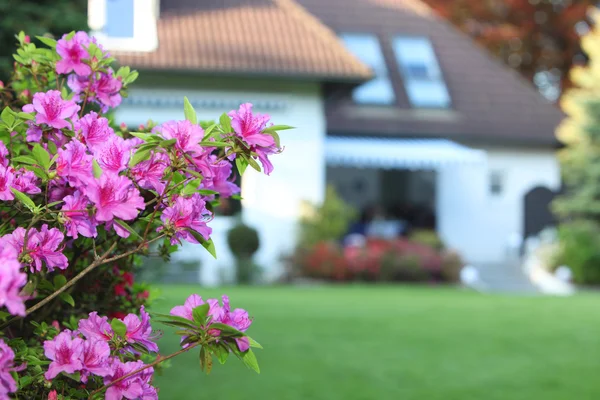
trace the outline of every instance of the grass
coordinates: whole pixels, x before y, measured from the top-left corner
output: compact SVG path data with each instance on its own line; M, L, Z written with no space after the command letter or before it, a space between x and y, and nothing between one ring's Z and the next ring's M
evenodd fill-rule
M205 289L193 286L162 286L162 299L156 301L154 311L166 311L173 305L182 303L189 293L197 292L205 297L215 297L225 292L231 296L232 305L247 308L256 320L248 332L264 346L265 350L256 350L262 372L258 376L233 357L223 366L216 363L211 376L201 375L198 364L198 354L188 353L173 361L173 366L157 379L161 400L209 399L214 400L266 399L281 400L371 400L375 399L480 400L583 400L600 398L600 386L596 381L600 367L600 297L592 294L565 298L493 296L452 289L364 286L305 288L290 287ZM166 331L160 343L163 355L179 349L176 336Z

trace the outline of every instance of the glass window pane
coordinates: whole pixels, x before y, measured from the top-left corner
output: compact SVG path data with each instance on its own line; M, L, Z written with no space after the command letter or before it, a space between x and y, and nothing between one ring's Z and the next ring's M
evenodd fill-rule
M405 84L408 96L413 106L418 107L426 107L445 108L450 106L450 96L444 83L440 81L420 80L407 80Z
M134 0L106 0L106 19L105 34L110 37L119 38L134 38Z
M395 99L395 95L391 85L389 79L385 78L376 78L360 86L353 91L353 98L357 103L380 104L392 104Z

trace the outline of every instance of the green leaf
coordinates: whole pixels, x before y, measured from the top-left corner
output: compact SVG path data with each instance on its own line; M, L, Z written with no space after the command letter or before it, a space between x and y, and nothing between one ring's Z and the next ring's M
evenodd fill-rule
M274 138L275 144L277 148L280 148L281 146L280 138L277 132L270 132L272 133L267 133L269 134Z
M217 126L217 124L211 121L209 126L205 128L205 133L203 141L205 141L209 139L212 132ZM201 124L202 126L202 123Z
M256 171L261 172L261 168L257 162L252 157L248 157L247 160L249 165L253 167Z
M260 374L260 369L255 355L250 348L246 352L242 353L241 354L242 359L243 363L251 369Z
M111 326L113 330L117 335L121 337L125 337L127 329L125 323L120 320L116 318L114 318L111 322Z
M236 166L240 175L243 175L248 165L247 160L238 155L235 160L236 162Z
M101 168L96 159L93 159L93 175L96 179L100 178L103 172Z
M22 389L26 387L33 382L33 377L28 375L24 375L19 378L19 388ZM31 365L30 361L27 365Z
M201 180L199 179L194 179L188 183L182 188L181 193L182 195L186 196L191 195L197 192L198 192L198 187L200 186Z
M75 302L72 296L69 294L65 292L63 292L59 294L59 297L66 303L72 306L73 307L75 306Z
M0 320L4 320L5 319L9 316L11 316L11 314L7 312L1 311L0 312Z
M233 194L235 195L231 195L231 199L238 200L243 200L242 196L238 194Z
M58 151L56 144L52 141L48 141L47 144L49 150L51 154L57 154L57 149ZM57 157L53 157L51 160L51 165L55 162Z
M203 176L199 173L196 171L191 170L189 169L185 169L185 172L188 173L193 176L201 180L201 181L203 180Z
M141 237L132 227L122 220L117 218L114 218L114 223L118 224L136 237L141 239Z
M27 120L33 120L35 118L33 114L31 113L20 112L16 114L21 118Z
M211 238L210 240L205 240L201 242L200 242L203 247L216 259L217 258L216 251L214 244Z
M129 167L133 167L143 161L150 159L151 155L151 150L149 149L145 149L141 148L136 151L136 152L131 159L129 163Z
M229 350L225 344L219 342L212 345L211 348L212 352L216 357L220 363L221 364L225 364L229 355Z
M58 274L60 275L55 275L53 279L54 288L57 289L58 289L64 286L67 282L66 276Z
M203 194L201 195L207 196L219 194L219 192L213 190L205 189L202 189L198 190L198 193Z
M51 208L51 207L55 206L64 202L64 200L57 200L59 201L52 202L48 204L47 203L47 208Z
M129 134L133 136L141 139L145 141L149 141L155 135L147 134L149 133L137 132L129 132Z
M139 72L135 70L133 71L131 71L123 80L124 85L126 86L134 82L138 78L139 74Z
M221 331L223 336L234 337L242 337L246 336L245 334L238 330L228 325L220 323L213 323L210 325L211 329L217 329Z
M224 133L228 133L232 132L231 122L231 118L225 113L223 113L220 117L219 121L222 129Z
M73 381L79 382L81 381L81 377L80 372L77 372L73 374L69 374L65 372L62 372L63 375L69 377L69 378L75 380Z
M195 322L200 326L204 326L206 322L207 314L208 316L209 307L210 307L208 303L195 307L192 311L192 314Z
M247 337L249 341L250 346L253 347L261 349L263 349L263 347L257 342L253 339L251 337L247 336Z
M200 363L201 370L205 371L208 375L211 372L213 363L212 361L212 357L210 351L206 350L204 346L200 349L199 355Z
M231 144L227 143L228 142L208 141L203 141L199 143L199 145L205 147L216 147L218 148L231 147Z
M29 209L32 213L37 214L39 213L39 209L31 199L25 194L17 190L18 189L10 188L13 193L16 199L17 199Z
M36 143L33 148L32 152L32 156L45 171L49 171L48 170L50 166L50 156L48 152L39 144Z
M177 322L181 324L186 325L190 328L197 328L195 327L194 322L182 317L170 315L168 314L154 313L151 315L158 317L158 318L162 318L172 322Z
M184 97L184 111L185 119L187 120L193 124L197 124L197 115L193 107L189 101L187 97Z
M37 165L38 163L37 161L30 157L26 156L18 156L12 158L12 161L15 161L19 163L31 165Z
M76 32L75 31L71 31L70 34L69 32L65 38L67 41L72 39L75 35Z
M268 127L263 130L263 133L270 133L285 130L295 129L296 128L291 126L285 125L275 125Z
M3 109L2 113L0 113L0 119L10 128L8 129L12 129L15 121L15 117L11 109L8 106Z
M164 140L160 142L160 146L166 149L167 149L173 146L177 141L177 139L170 139L168 140Z

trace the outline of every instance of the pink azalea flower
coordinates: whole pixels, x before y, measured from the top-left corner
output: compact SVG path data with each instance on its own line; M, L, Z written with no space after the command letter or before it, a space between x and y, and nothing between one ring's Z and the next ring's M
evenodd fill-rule
M17 259L18 254L12 246L4 245L0 237L0 306L6 306L9 312L14 315L24 316L26 315L24 302L25 298L20 295L21 290L27 282L27 274L20 272L21 266Z
M229 162L224 160L215 164L215 163L210 164L211 172L210 178L206 178L201 182L204 188L218 192L221 197L229 197L240 192L240 188L236 184L231 181L235 179L235 177L232 173L232 164Z
M231 123L234 132L246 142L252 152L256 153L263 166L265 174L269 175L274 168L268 159L268 155L277 153L279 150L276 145L274 138L270 135L262 133L267 126L270 117L266 115L252 113L252 104L246 103L240 106L238 111L231 111L228 115L232 118Z
M12 349L5 343L3 339L0 339L0 399L9 399L9 393L14 393L17 389L17 385L11 373L14 369L13 365L15 355Z
M176 139L175 147L182 153L189 153L199 155L203 153L203 149L199 144L202 140L204 136L204 131L199 125L195 125L186 120L181 121L170 121L163 124L160 129L161 135L166 139Z
M87 210L89 203L88 199L77 190L73 195L64 196L64 204L61 210L65 221L66 235L77 239L79 234L85 237L97 237L96 223L93 217L90 216Z
M104 172L101 177L90 182L86 193L91 202L96 206L96 220L103 222L110 221L116 217L125 220L131 220L138 216L139 210L145 209L145 203L138 191L127 177L121 176L108 172Z
M110 356L110 347L105 341L97 340L85 340L83 346L82 354L80 360L83 366L82 375L82 382L87 382L88 376L92 374L97 376L104 377L111 373L111 369L109 364Z
M129 343L138 343L144 346L148 351L157 352L159 351L157 344L152 341L157 337L152 337L152 328L150 324L150 319L149 314L145 312L144 306L142 306L140 310L141 320L136 314L128 314L123 320L127 328L126 334L126 338Z
M63 372L70 374L80 371L83 367L82 360L83 356L84 342L82 339L77 337L73 338L72 333L68 331L63 331L56 336L53 340L48 340L44 342L44 353L46 357L52 361L49 366L48 370L45 374L46 379L51 380L55 378L59 373Z
M80 31L75 34L71 39L67 39L67 35L65 35L56 43L56 51L62 58L56 65L56 72L60 74L67 74L73 71L80 76L88 76L92 73L90 66L84 63L83 60L89 58L89 55L84 46L88 46L90 42L90 39L86 32Z
M3 165L0 165L0 199L5 201L14 199L14 196L11 190L10 190L13 184L14 178L14 173L11 167L7 167Z
M188 297L183 305L173 307L170 312L171 315L178 316L189 320L193 320L193 312L192 314L193 309L204 304L202 297L196 294L193 294Z
M59 91L55 90L51 90L45 93L41 92L36 93L33 98L33 110L37 112L35 120L37 124L46 124L51 127L58 129L70 127L70 123L65 120L67 119L75 117L80 108L75 102L68 100L63 100ZM31 108L27 108L27 110L31 110Z
M68 180L65 178L58 177L50 181L49 188L49 201L52 202L63 200L66 196L74 194L76 189L68 185Z
M9 152L8 150L2 141L0 141L0 165L5 167L8 166L9 162L8 158Z
M122 85L120 78L115 77L113 71L109 69L108 73L101 73L99 79L95 80L94 85L94 91L96 94L96 101L101 107L103 112L107 112L109 108L115 108L121 104L122 99L120 92Z
M29 194L36 194L41 193L41 189L38 183L38 179L32 171L22 169L17 171L12 186L13 187L21 192Z
M34 121L27 121L28 129L27 127L26 134L26 141L29 142L40 142L42 138L43 134L43 130L40 126L36 125Z
M82 333L88 340L104 341L107 342L114 336L114 333L111 326L108 322L107 316L99 317L96 311L89 313L88 318L80 320L78 326L78 331Z
M161 219L167 228L175 230L175 234L171 239L171 244L179 243L183 239L192 243L198 243L195 237L190 233L188 229L198 232L205 240L209 239L212 229L205 224L211 213L205 208L205 202L198 193L188 198L178 197L172 206L165 208L161 216Z
M130 156L130 149L125 140L117 135L112 135L104 144L96 147L95 150L95 157L103 171L112 172L116 174L124 170L128 167Z
M81 131L82 141L92 150L103 145L114 135L114 130L109 125L108 119L98 116L98 114L92 111L79 120L76 128Z
M124 396L127 399L137 399L144 394L144 386L149 383L146 380L146 375L153 373L153 368L149 367L147 373L144 369L144 375L141 373L136 374L115 384L107 389L105 396L105 400L122 400ZM135 371L143 367L144 363L141 361L123 363L117 358L113 358L111 365L111 373L104 378L104 383L105 385L119 378Z
M163 179L165 169L168 166L169 160L167 155L163 153L155 152L149 160L142 161L131 168L131 173L133 177L137 182L139 186L145 189L153 189L160 193L162 193L165 187L166 183Z
M50 272L55 268L66 269L68 265L68 261L65 255L58 249L64 239L62 232L56 228L48 229L48 225L44 224L39 232L34 228L30 229L27 244L27 252L33 263L36 271L41 271L43 261ZM26 231L23 227L19 227L10 234L3 236L0 240L0 246L10 247L19 254L23 251L24 241Z
M86 153L86 147L80 142L76 140L72 140L62 149L58 149L58 157L56 161L56 171L58 176L61 177L67 178L72 185L80 185L91 180L93 176L92 160L92 156Z

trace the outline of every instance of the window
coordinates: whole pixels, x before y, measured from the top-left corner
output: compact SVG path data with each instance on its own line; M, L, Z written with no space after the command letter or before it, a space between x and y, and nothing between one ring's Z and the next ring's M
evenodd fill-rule
M355 89L353 93L353 98L355 102L365 104L374 104L387 105L395 103L395 95L390 80L384 57L383 56L380 44L376 36L371 34L363 34L353 33L351 34L341 34L340 37L350 51L373 70L375 74L375 78Z
M106 23L104 30L107 36L114 38L134 38L134 0L106 0Z
M504 179L503 174L499 171L491 171L490 176L490 193L495 196L498 196L502 194L503 188Z
M394 51L404 79L404 83L407 94L411 103L414 107L425 108L446 108L450 106L451 100L445 83L434 51L430 41L426 38L418 38L396 37L393 41Z

